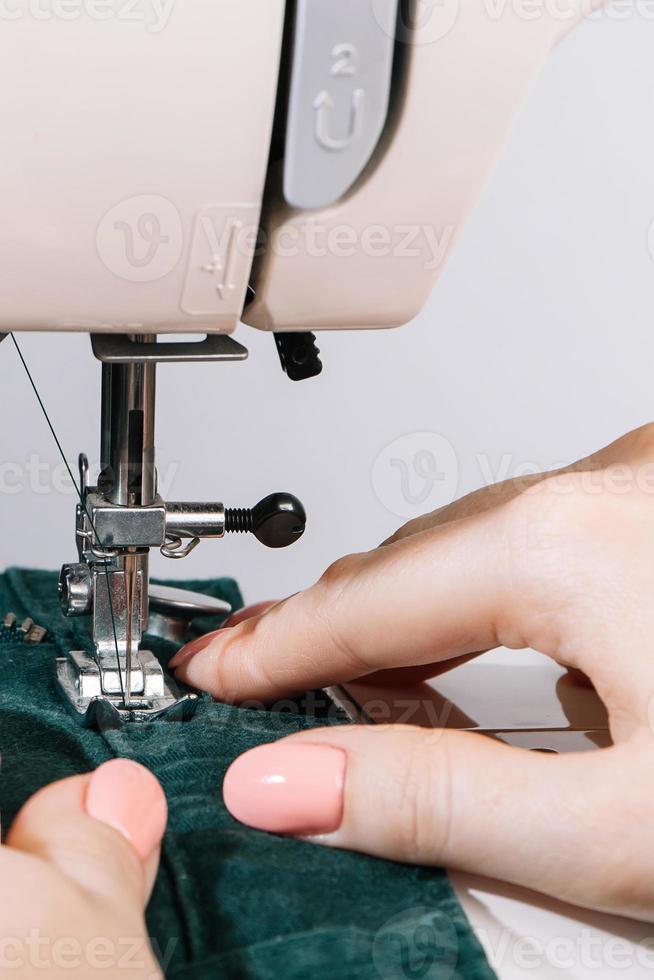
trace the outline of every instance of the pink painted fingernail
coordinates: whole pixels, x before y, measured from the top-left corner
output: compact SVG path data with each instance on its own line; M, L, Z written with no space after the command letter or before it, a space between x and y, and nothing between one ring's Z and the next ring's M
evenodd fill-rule
M89 816L115 829L129 841L142 861L148 858L161 841L165 831L167 820L167 802L162 788L155 776L146 768L135 762L124 759L116 759L103 764L92 774L86 797L86 811Z
M233 627L252 618L262 615L278 604L278 601L264 601L244 607L231 615L224 625L226 627Z
M283 741L254 748L238 758L230 767L225 777L223 791L225 805L234 818L247 825L266 832L294 835L305 835L334 832L342 821L346 757L344 750L325 745Z
M173 656L169 662L169 669L175 669L186 663L203 650L210 644L221 631L216 632L203 636L195 640L183 647Z

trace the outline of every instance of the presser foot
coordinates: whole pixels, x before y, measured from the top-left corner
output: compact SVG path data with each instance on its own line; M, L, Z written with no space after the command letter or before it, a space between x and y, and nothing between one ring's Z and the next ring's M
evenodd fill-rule
M151 652L141 650L138 664L132 672L132 692L126 704L117 663L102 669L97 661L86 651L70 651L66 657L56 658L56 672L59 686L71 710L82 720L84 725L97 728L118 727L125 723L159 720L184 721L193 717L198 701L198 695L182 692L174 682L166 679L162 667Z

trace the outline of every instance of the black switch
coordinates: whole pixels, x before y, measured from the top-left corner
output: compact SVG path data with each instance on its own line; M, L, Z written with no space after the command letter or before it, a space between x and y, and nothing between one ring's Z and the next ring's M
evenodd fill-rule
M319 356L320 352L316 344L316 339L314 334L310 332L302 332L298 333L275 333L274 336L282 367L284 371L292 381L300 381L315 377L321 374L323 366Z

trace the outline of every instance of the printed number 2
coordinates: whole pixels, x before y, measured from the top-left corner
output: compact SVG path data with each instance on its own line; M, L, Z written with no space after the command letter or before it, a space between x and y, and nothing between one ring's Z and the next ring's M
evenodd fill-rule
M331 70L331 75L336 77L345 76L352 76L356 74L356 70L355 60L358 53L357 49L353 44L347 43L335 45L332 51L332 56L333 62Z

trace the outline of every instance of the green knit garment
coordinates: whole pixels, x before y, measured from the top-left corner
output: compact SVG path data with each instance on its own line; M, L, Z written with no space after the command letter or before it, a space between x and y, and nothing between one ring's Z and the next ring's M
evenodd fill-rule
M0 576L0 625L6 612L15 612L19 622L28 615L50 632L41 645L27 645L20 630L0 627L0 747L2 754L0 793L4 827L8 825L27 798L48 782L91 770L113 757L133 758L151 769L161 781L169 803L169 820L158 879L148 911L149 933L171 979L198 980L225 978L351 980L485 980L494 976L443 871L407 866L254 831L234 822L223 804L221 788L226 767L245 750L306 728L337 722L321 713L319 696L286 703L274 712L238 709L202 699L193 721L134 724L102 732L84 729L65 705L54 683L54 658L72 649L91 647L86 621L64 619L58 608L56 574L12 569ZM187 587L228 600L235 609L243 604L235 581L224 579L210 582L186 582ZM176 649L172 644L148 637L147 645L165 664ZM217 626L202 620L194 625L194 635Z

